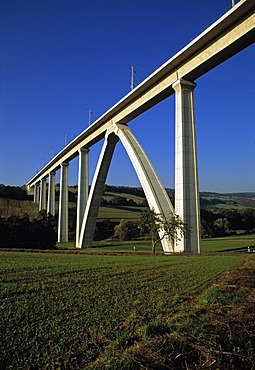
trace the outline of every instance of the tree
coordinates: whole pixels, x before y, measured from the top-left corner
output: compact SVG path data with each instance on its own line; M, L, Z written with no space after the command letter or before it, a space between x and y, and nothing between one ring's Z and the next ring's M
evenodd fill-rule
M214 221L214 225L216 230L217 236L225 236L229 230L229 223L227 219L228 218L219 218Z
M10 185L5 186L4 184L0 184L0 198L4 198L22 200L28 200L32 198L31 195L28 195L26 189L21 188L23 187L13 186L8 186Z
M101 240L112 237L114 233L114 227L117 224L109 219L105 219L100 222L98 222L96 223L96 227L94 235L94 239L97 240Z
M136 237L140 234L140 230L138 226L138 223L130 220L126 220L122 219L121 220L118 226L117 224L114 229L116 231L115 232L114 236L119 237L117 238L121 241L130 240Z
M77 216L77 212L76 208L68 208L68 235L70 240L75 240L76 230Z
M160 214L158 214L153 210L148 210L144 212L141 216L140 223L141 232L145 234L149 233L151 240L152 250L152 254L155 254L156 244L161 241L164 237L168 236L172 243L173 243L185 234L185 232L189 229L187 225L183 222L179 216L175 214L166 219ZM160 237L159 235L159 229L164 230Z
M123 206L127 204L127 198L122 196L117 195L113 197L111 201L111 204L115 206Z

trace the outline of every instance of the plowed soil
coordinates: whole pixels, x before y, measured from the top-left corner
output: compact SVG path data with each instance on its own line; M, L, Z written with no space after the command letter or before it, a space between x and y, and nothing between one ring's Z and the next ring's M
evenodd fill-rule
M208 329L200 334L183 336L175 339L177 347L182 343L182 351L184 355L181 362L177 363L178 353L174 361L172 355L172 360L168 365L168 369L216 369L225 370L234 369L238 370L249 369L255 369L255 253L249 255L243 267L232 271L221 277L215 284L220 290L232 298L225 304L218 302L210 304L201 305L201 301L191 303L192 310L195 317L207 317L209 322Z
M132 356L136 364L135 369L155 369L159 370L176 369L187 369L240 370L250 370L255 369L255 253L248 256L245 264L240 269L235 269L221 277L214 285L224 295L228 298L226 303L219 302L209 303L202 303L201 297L191 298L187 304L190 309L188 313L179 316L172 331L156 337L146 345L138 346L132 350Z
M201 346L201 350L204 356L204 367L215 369L255 369L255 252L247 261L243 268L233 271L222 277L218 282L219 287L224 291L232 293L234 298L232 303L228 304L216 304L208 305L206 309L210 317L212 323L212 327L205 341L204 345Z

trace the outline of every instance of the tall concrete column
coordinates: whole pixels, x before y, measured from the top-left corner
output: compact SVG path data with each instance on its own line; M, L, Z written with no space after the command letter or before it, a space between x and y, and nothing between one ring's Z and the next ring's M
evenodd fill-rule
M79 242L80 232L83 218L85 211L86 203L87 205L88 195L89 176L88 169L88 157L89 149L83 148L79 149L79 153L78 186L77 209L76 237L76 245L78 248Z
M49 177L49 181L48 196L47 213L52 214L50 215L55 215L55 172L50 172Z
M67 242L68 240L68 167L69 163L63 163L61 164L60 185L59 207L58 233L58 242Z
M45 210L46 208L46 180L44 177L42 180L41 178L40 185L40 194L39 207L39 211Z
M196 253L200 253L200 209L198 183L197 161L196 140L194 106L194 97L193 92L196 84L181 79L172 84L176 94L176 134L175 173L175 211L190 228L181 239L181 241L176 242L175 249L176 252L190 251Z
M40 187L39 183L36 183L34 186L34 203L38 203L39 205L40 197L40 189L39 185Z

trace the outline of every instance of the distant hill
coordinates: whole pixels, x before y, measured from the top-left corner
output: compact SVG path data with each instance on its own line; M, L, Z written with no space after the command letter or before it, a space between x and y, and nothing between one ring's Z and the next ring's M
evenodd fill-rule
M255 192L227 193L205 192L200 192L201 208L246 208L248 207L255 208ZM142 187L136 187L116 186L106 185L105 192L110 192L113 196L115 192L115 194L122 193L123 196L128 195L138 196L145 199L145 196ZM174 189L166 188L168 194L173 202L174 196Z
M224 193L206 192L202 192L200 193L201 201L201 208L254 208L255 206L255 192L239 193Z
M104 193L102 199L106 202L100 208L99 219L112 218L116 220L123 218L132 218L136 219L143 210L146 203L144 193L142 187L115 186L110 185L105 185ZM25 194L24 188L6 186L1 184L0 187L0 217L8 217L13 214L18 215L28 214L31 218L36 217L38 210L38 205L34 204L31 195L30 197ZM239 209L246 208L255 208L255 192L224 193L208 192L200 192L201 208L211 210L221 208L235 208ZM69 208L76 208L77 194L77 186L69 186ZM128 201L132 200L136 204L130 205L115 205L113 199L118 196L124 198ZM174 189L167 188L166 191L173 202L174 197ZM59 187L56 185L56 199L58 202ZM58 205L56 202L56 210Z

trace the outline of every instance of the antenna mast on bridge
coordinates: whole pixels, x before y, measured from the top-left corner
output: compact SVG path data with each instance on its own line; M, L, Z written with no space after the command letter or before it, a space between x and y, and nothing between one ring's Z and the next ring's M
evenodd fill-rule
M68 137L67 133L64 133L64 145L66 146L68 143Z
M92 122L92 112L90 108L85 109L88 111L88 125L90 126Z
M130 85L131 90L133 90L135 86L135 73L136 73L135 69L135 65L133 64L132 63L131 72L131 87Z

